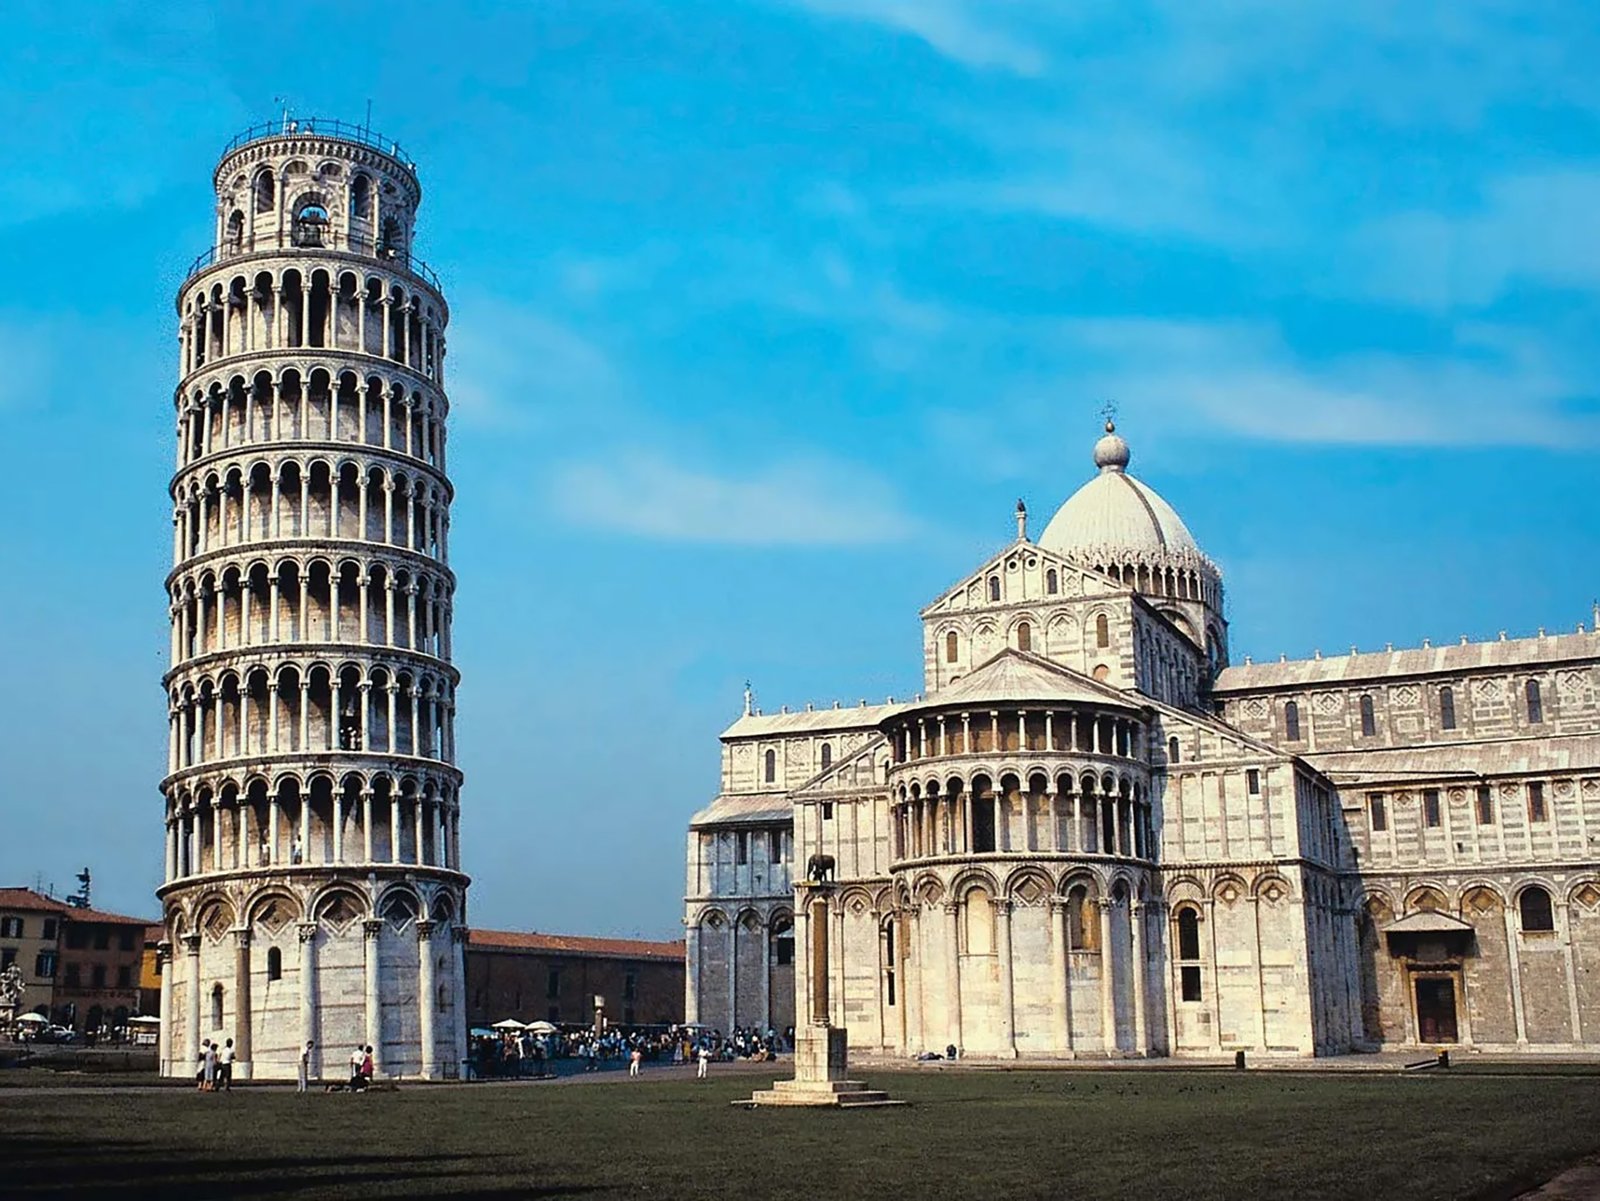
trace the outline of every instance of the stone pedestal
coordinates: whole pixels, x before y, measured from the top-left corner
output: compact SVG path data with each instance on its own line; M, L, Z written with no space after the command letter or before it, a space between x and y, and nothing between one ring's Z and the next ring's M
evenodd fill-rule
M776 1082L771 1090L756 1091L749 1101L735 1103L748 1106L859 1108L901 1105L906 1103L891 1100L886 1092L870 1089L865 1083L848 1079L847 1029L825 1025L813 1025L797 1030L794 1080Z

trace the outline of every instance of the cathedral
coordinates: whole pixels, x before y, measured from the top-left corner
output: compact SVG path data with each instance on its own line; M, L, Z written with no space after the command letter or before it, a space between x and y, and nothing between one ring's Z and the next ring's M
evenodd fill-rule
M984 1058L1318 1056L1425 1046L1558 1052L1600 1045L1600 627L1573 632L1259 664L1231 662L1221 573L1170 505L1129 471L1130 448L1111 423L1092 451L1096 472L1033 539L1020 503L1015 540L922 610L924 691L909 702L762 713L752 705L721 735L720 793L690 820L687 861L687 1018L716 1028L828 1022L846 1027L852 1051L890 1056L947 1051ZM795 945L826 947L812 963Z

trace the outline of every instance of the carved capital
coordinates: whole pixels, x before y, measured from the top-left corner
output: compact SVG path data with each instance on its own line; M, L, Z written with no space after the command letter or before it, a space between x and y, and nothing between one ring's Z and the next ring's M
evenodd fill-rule
M451 938L453 943L458 944L466 944L469 940L470 930L466 927L458 925L451 927Z
M232 932L234 936L236 945L239 949L244 950L248 949L251 945L252 941L252 932L250 928L246 927L237 927Z
M381 919L368 919L363 922L364 933L367 940L376 940L381 934L384 924Z
M415 929L419 942L424 942L430 940L435 930L435 923L427 919L419 919L415 924Z
M317 923L313 922L297 923L298 938L301 943L311 943L315 938L318 928Z
M198 957L201 947L201 935L197 933L183 935L181 938L186 954L192 957Z

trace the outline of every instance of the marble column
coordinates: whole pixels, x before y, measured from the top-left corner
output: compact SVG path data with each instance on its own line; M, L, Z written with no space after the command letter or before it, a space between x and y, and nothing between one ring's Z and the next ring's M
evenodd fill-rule
M235 942L235 1025L234 1035L237 1072L243 1080L251 1076L253 1018L251 992L251 930L245 926L234 930Z
M699 1006L700 929L697 923L686 927L685 1016L685 1022L696 1023L702 1021Z
M432 936L435 928L431 920L419 920L416 924L419 960L419 1016L421 1047L421 1074L424 1079L435 1079L438 1075L435 1033L435 1015L437 1004Z
M1101 1005L1101 1031L1104 1050L1109 1054L1114 1054L1118 1049L1115 1014L1114 969L1114 956L1112 940L1112 917L1113 901L1102 898L1098 903L1100 911Z
M164 1075L180 1075L173 1067L172 1038L172 1025L174 1012L173 965L173 949L170 941L163 941L158 945L157 952L161 981L160 1017L158 1054L160 1063L160 1073Z
M1051 960L1053 1039L1057 1053L1065 1054L1071 1051L1070 983L1067 944L1068 901L1053 897L1050 902Z
M961 913L961 906L953 901L943 905L946 918L949 965L948 986L948 1014L949 1036L959 1052L963 1044L959 929Z
M1146 1007L1147 965L1145 955L1145 944L1146 938L1145 923L1146 905L1141 902L1134 902L1130 908L1131 951L1133 988L1135 1053L1146 1056L1149 1052Z
M1002 1058L1016 1057L1013 963L1012 958L1012 923L1013 903L1007 898L993 900L997 958L998 962L1000 1044L999 1053Z
M300 1048L317 1038L317 1021L316 936L318 927L314 921L298 925L300 953L299 972L300 994ZM313 1047L309 1075L314 1079L321 1076L320 1064L322 1049L320 1045Z
M381 1018L379 980L379 963L380 941L383 924L382 919L369 919L364 922L364 983L365 1041L372 1049L376 1071L381 1063L383 1048L381 1037Z
M201 994L200 963L201 935L189 934L182 937L185 952L186 994L185 1063L190 1071L194 1070L200 1051Z

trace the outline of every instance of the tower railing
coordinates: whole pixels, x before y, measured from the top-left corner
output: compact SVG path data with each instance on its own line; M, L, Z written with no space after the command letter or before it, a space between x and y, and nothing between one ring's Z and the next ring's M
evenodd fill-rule
M407 157L399 143L365 126L330 118L310 117L285 117L251 126L231 139L221 152L223 157L252 142L285 137L331 137L368 146L395 159L414 172L416 164Z

